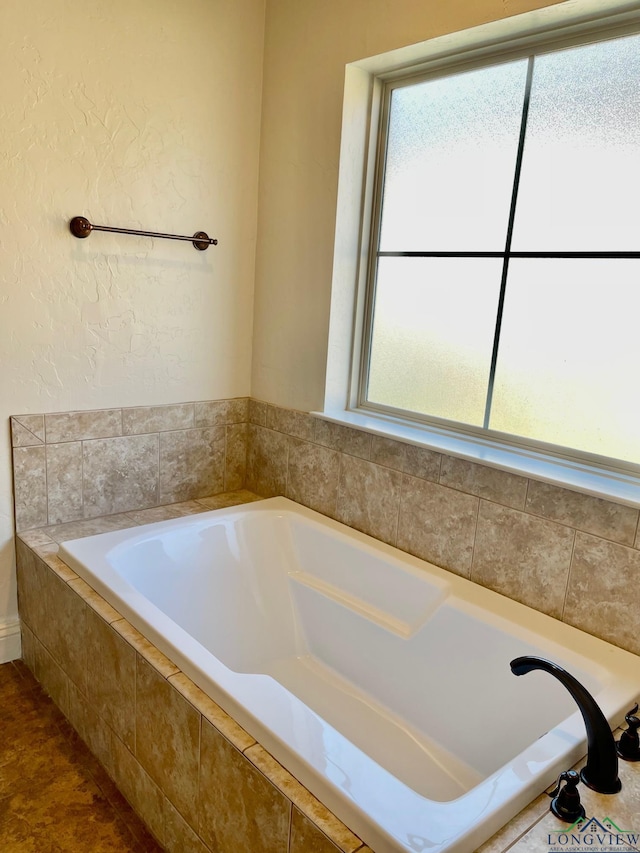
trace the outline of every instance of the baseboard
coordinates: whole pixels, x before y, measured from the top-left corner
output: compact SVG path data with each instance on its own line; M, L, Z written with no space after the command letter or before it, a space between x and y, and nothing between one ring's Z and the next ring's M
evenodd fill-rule
M16 616L15 618L3 621L0 621L0 664L4 663L17 659L21 657L21 645L20 622Z

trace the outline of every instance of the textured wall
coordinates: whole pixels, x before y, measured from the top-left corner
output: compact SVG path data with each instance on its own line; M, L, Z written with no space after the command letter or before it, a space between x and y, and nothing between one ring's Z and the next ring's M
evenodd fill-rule
M323 402L331 285L341 121L345 64L451 32L551 5L550 0L354 0L269 0L265 41L263 112L260 169L259 228L256 268L255 327L253 347L252 396L278 404L304 410L321 408Z
M249 389L265 0L118 0L81 6L69 0L35 0L26 7L18 0L3 0L0 9L0 277L0 420L7 425L9 414L159 404L247 395ZM8 428L0 454L0 628L16 614ZM82 213L96 223L189 234L204 228L220 245L200 254L190 244L102 234L80 241L68 234L68 219Z

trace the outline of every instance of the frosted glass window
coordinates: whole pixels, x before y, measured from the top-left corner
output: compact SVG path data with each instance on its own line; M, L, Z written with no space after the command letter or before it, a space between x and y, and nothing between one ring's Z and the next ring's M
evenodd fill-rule
M596 246L601 250L628 250L637 246L640 226L640 169L640 35L559 52L536 58L512 245L512 250L587 250Z
M394 90L391 99L384 187L380 249L385 250L503 249L505 244L527 68L526 60L420 83Z
M640 312L640 266L633 260L582 260L513 259L510 266L509 286L506 297L490 424L490 428L588 452L640 462L640 402L637 395L635 374L640 363L640 336L637 329Z
M482 426L491 358L497 303L500 286L501 261L481 259L382 258L379 266L370 363L369 400L398 408Z
M379 236L370 268L360 405L395 411L514 440L566 449L566 455L598 455L640 466L640 406L633 388L640 360L640 133L640 34L587 44L415 82L410 80L387 83L384 140L379 159L377 198L381 199L371 233Z

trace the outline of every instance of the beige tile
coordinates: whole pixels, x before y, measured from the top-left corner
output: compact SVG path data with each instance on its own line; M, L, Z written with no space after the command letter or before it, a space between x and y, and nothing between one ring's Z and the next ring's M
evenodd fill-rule
M203 720L200 774L200 790L209 792L207 796L201 798L199 818L199 835L213 850L228 853L235 851L250 851L254 853L286 853L288 844L291 803L253 765L248 759L222 736L207 720Z
M224 427L210 427L199 429L163 433L159 434L160 446L160 503L165 504L199 498L224 490L225 432Z
M215 510L252 502L262 500L261 496L247 490L243 489L235 491L220 493L220 494L197 500L203 509Z
M248 420L249 422L259 426L266 426L266 422L267 404L257 400L249 399L248 408Z
M432 481L437 482L439 478L442 458L440 454L434 451L421 447L407 444L405 450L404 473L420 478Z
M549 811L550 800L546 793L543 793L511 820L501 829L479 847L477 853L502 853L508 849L526 832Z
M513 599L557 618L561 618L575 531L562 525L481 500L479 512L471 579Z
M390 544L395 544L396 539L402 477L400 473L349 455L342 454L336 513L336 518L346 524Z
M581 800L587 816L595 818L607 826L607 819L614 822L620 829L632 832L635 837L635 845L628 846L622 843L605 844L599 845L593 836L580 845L563 842L557 843L558 835L566 831L568 824L561 822L547 809L540 820L508 850L517 853L547 853L554 849L595 850L636 850L640 848L638 841L638 802L640 802L640 769L637 764L621 761L619 765L619 773L622 784L622 792L614 797L596 793L582 784L579 789Z
M242 489L244 485L246 476L247 446L248 425L244 423L227 425L225 429L226 446L225 451L225 463L224 488L226 492Z
M204 844L192 827L190 827L173 805L165 797L165 826L164 849L169 853L209 853L209 849Z
M122 420L121 409L112 409L46 414L45 419L46 442L52 443L110 437L122 435Z
M200 715L173 686L138 655L137 664L136 720L136 758L191 826L197 826L198 806L198 763L200 744Z
M21 650L23 662L34 675L36 671L36 664L39 642L23 619L20 626L21 634Z
M113 629L154 669L164 678L166 678L179 672L179 668L154 645L149 641L133 626L125 619L122 618L112 623Z
M397 543L400 549L468 578L470 572L479 502L476 497L425 480L403 475Z
M44 443L44 415L23 415L10 418L12 441L12 447L40 445Z
M221 425L248 422L248 398L235 398L223 400L195 402L196 427L200 427Z
M34 550L39 547L56 544L46 532L40 529L33 529L19 533L19 538L27 545Z
M390 438L373 435L371 441L370 456L370 460L375 463L400 471L404 471L406 445L400 442Z
M227 423L227 400L217 400L215 401L203 401L195 403L195 427L202 427L224 425Z
M86 603L62 580L47 567L44 586L46 622L38 636L57 662L81 690L85 690L87 659L86 621L88 610Z
M291 831L289 853L336 853L344 849L337 846L333 842L299 811L294 806L292 816ZM352 849L357 850L361 845L358 840L358 847Z
M136 435L83 442L83 476L84 514L86 518L143 509L158 504L158 435Z
M266 414L266 424L267 428L282 432L299 439L308 441L312 441L314 437L315 425L315 420L308 413L271 405L268 404Z
M46 459L46 446L17 447L13 448L14 500L16 529L20 531L26 529L45 526L47 522Z
M640 635L638 629L638 615L640 611L640 551L587 534L578 532L576 539L563 618L566 622L640 655Z
M114 771L111 730L105 721L100 716L97 710L87 700L84 694L80 692L74 683L69 681L69 701L68 718L74 728L108 773L112 776Z
M248 422L248 412L249 398L246 397L227 399L227 423L244 423Z
M135 521L126 514L117 514L113 515L49 526L43 531L52 538L55 542L60 543L74 539L127 528L137 526Z
M369 460L372 439L371 435L360 430L324 420L319 418L315 418L315 432L314 439L316 443L347 454Z
M527 511L595 535L627 545L633 545L637 527L639 512L633 508L572 491L548 484L530 480L526 506Z
M69 685L74 683L67 676L62 667L58 665L51 655L42 645L38 644L36 655L34 674L46 692L65 715L69 713Z
M114 736L112 740L113 760L113 778L120 790L160 843L164 844L164 831L165 799L161 791L132 754L120 740Z
M37 638L47 627L48 616L46 608L46 590L48 567L17 537L16 544L17 587L19 613L22 624L28 626Z
M199 502L195 501L187 501L150 508L145 510L133 511L128 512L127 515L137 523L141 525L163 521L200 513L204 510L202 506Z
M440 484L458 490L517 509L524 509L528 482L526 478L514 474L461 459L443 455L440 476Z
M334 849L349 853L360 849L362 841L352 832L262 747L257 744L244 752L246 756L294 805L293 813L297 809L306 820L317 829L320 835L328 839L335 847ZM316 837L312 832L308 834Z
M329 516L335 516L340 472L341 454L337 451L290 437L289 442L288 469L286 495L293 500Z
M373 435L371 446L371 461L409 474L413 476L438 482L440 472L441 460L440 454L434 451L388 438Z
M285 494L287 471L289 442L287 436L281 433L253 425L249 425L248 442L246 488L264 497L268 497Z
M46 450L47 496L48 504L48 524L55 524L76 520L83 517L82 442L68 442L59 444L48 444Z
M125 408L122 411L122 430L124 435L150 433L173 430L193 428L195 424L194 403L189 403L146 407Z
M89 701L94 707L99 709L102 717L129 750L133 751L135 746L136 662L136 654L133 648L108 624L93 610L89 610L87 617L87 681L86 694Z
M39 545L34 548L35 552L40 556L44 557L49 556L53 556L57 555L59 548L59 544L51 540L50 542Z
M250 735L216 703L199 688L184 673L180 672L170 676L169 681L190 703L196 710L213 724L219 732L241 751L246 749L255 744L255 739Z
M43 553L39 553L36 551L43 561L50 569L64 581L68 583L71 581L79 579L77 574L65 563L58 557L57 553L46 551Z
M82 579L78 577L68 581L68 585L79 595L102 620L108 624L122 618L121 614L116 610L100 595Z

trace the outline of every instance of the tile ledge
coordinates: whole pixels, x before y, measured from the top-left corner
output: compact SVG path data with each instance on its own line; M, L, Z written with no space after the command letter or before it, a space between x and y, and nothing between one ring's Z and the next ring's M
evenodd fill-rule
M196 498L191 501L173 502L166 504L161 504L141 510L129 510L125 512L107 514L51 525L44 525L16 530L14 536L41 557L41 547L57 546L61 543L51 537L49 531L55 528L73 524L90 523L100 524L104 520L122 519L123 523L122 527L111 527L103 531L85 533L73 538L81 538L115 530L145 525L156 522L150 521L139 521L134 518L136 513L170 509L174 507L180 507L187 503L199 504L200 509L191 514L198 514L211 511L215 509L225 509L264 499L263 497L246 489L238 489L218 493L206 497ZM220 506L208 506L206 502L220 503ZM34 537L43 538L43 542L37 542ZM237 501L228 502L237 496ZM184 513L174 518L184 517ZM44 536L48 541L44 542Z

